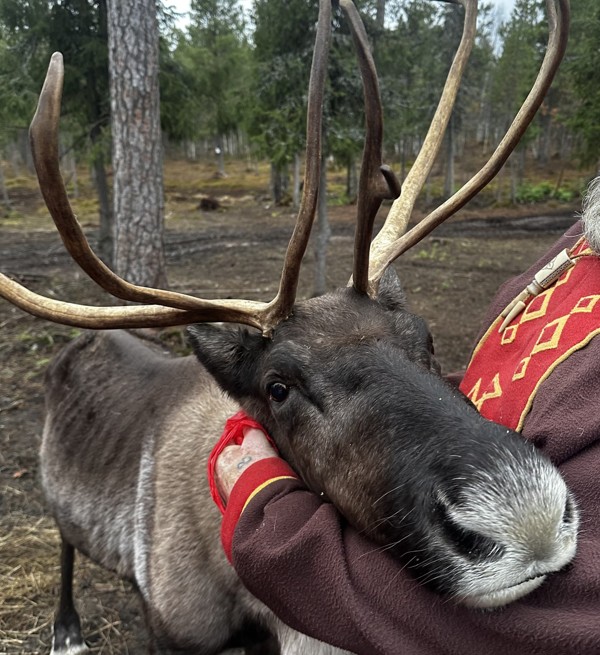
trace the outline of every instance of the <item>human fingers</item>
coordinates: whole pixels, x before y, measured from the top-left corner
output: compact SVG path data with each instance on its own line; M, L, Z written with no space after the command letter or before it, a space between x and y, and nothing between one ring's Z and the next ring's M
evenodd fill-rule
M259 457L275 457L279 455L268 440L264 432L256 428L244 428L244 439L241 445L242 450L247 454Z

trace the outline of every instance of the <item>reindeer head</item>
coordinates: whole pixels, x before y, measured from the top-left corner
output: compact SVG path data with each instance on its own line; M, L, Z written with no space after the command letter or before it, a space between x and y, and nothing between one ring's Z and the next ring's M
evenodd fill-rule
M319 298L294 303L300 263L308 241L318 193L322 99L331 22L330 0L321 1L310 86L307 133L307 161L301 210L287 252L278 294L270 303L204 300L181 294L131 285L107 269L93 254L71 210L58 167L57 134L62 66L60 55L54 55L32 127L32 144L42 192L69 251L84 270L111 294L146 306L91 308L41 298L2 275L0 294L27 311L60 323L97 328L176 325L205 321L240 322L259 329L256 333L195 324L189 334L198 358L226 391L269 430L281 452L311 489L332 501L356 527L403 558L423 582L468 604L487 608L509 602L538 586L549 572L556 571L572 559L576 548L577 510L558 471L518 435L482 418L466 399L439 377L431 336L423 320L409 312L399 284L389 266L395 258L472 198L500 169L540 105L564 51L568 18L568 0L547 0L551 26L549 46L536 83L498 149L475 177L412 230L404 235L416 199L439 148L475 34L476 0L459 0L465 9L465 30L424 146L402 187L381 160L382 124L377 78L362 24L351 0L340 1L350 21L363 78L367 132L359 190L353 285ZM396 197L383 228L371 244L373 222L383 197Z
M312 491L333 502L351 524L402 560L424 584L473 606L492 607L514 600L542 583L546 574L558 570L571 560L575 552L578 520L574 503L557 469L517 434L483 418L465 397L440 378L432 347L432 339L424 320L406 310L397 279L388 272L381 281L377 298L372 299L349 288L296 304L292 316L277 327L269 340L259 334L200 325L189 328L190 338L199 359L222 387L267 428L282 454Z

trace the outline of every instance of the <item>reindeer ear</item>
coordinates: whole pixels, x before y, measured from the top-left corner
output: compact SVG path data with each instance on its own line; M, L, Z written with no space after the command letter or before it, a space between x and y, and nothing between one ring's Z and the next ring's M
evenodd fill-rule
M378 302L386 309L392 311L407 310L407 300L398 275L394 267L391 265L386 268L385 272L380 281L377 298Z
M219 328L208 324L197 324L187 327L188 340L200 362L216 380L222 389L238 400L251 393L255 385L258 361L268 342L259 332L252 333L244 329Z

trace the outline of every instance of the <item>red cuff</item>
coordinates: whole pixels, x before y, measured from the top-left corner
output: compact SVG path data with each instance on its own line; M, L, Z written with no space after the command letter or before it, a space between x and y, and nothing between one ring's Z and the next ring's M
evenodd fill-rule
M257 493L273 482L285 478L299 479L297 475L285 461L277 457L273 457L260 460L249 466L242 474L232 489L224 515L221 530L221 540L227 558L231 563L232 559L231 553L233 537L236 525L245 507Z
M218 491L215 479L215 469L217 460L224 448L230 445L240 445L244 440L243 427L249 427L256 428L264 432L264 428L257 422L246 414L242 409L226 421L223 433L210 454L207 465L207 472L210 491L213 500L223 515L225 511L225 505ZM277 447L267 433L266 437L273 448L277 451Z

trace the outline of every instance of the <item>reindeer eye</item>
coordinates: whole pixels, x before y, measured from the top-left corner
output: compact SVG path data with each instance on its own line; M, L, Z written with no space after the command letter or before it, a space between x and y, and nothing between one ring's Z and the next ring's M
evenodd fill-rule
M277 402L283 402L287 398L289 391L288 385L279 382L275 382L268 385L267 389L269 394L270 400Z

